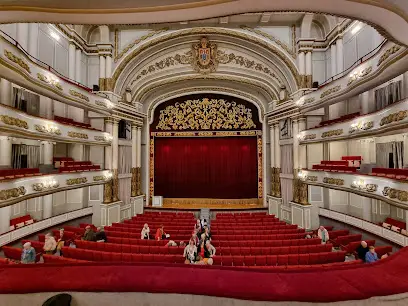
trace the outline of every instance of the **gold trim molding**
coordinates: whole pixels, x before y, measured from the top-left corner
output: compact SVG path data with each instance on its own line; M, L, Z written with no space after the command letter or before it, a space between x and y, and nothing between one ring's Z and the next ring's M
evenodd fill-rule
M330 88L323 92L322 93L320 96L320 99L322 99L328 96L341 90L341 85L340 85Z
M343 129L338 129L334 130L328 131L322 133L321 137L323 138L327 138L337 136L339 136L343 134Z
M6 50L4 50L4 55L10 60L18 65L29 73L31 74L31 71L29 65L21 58L15 55L11 52Z
M0 115L0 121L1 121L6 124L9 125L15 126L21 128L28 129L28 124L26 121L8 116L6 115Z
M326 177L324 178L323 179L323 183L332 185L343 186L344 184L344 180L342 179L330 178Z
M3 201L8 200L11 198L16 198L20 196L22 196L26 194L26 190L24 186L22 186L20 187L14 188L0 191L0 201Z
M40 73L37 73L37 78L41 81L55 87L57 89L61 91L63 91L63 87L61 85L57 80L53 80L50 78L48 78L44 75Z
M75 96L73 97L77 97L87 102L89 102L89 97L88 97L83 94L72 89L69 90L70 95Z
M67 179L66 182L66 184L70 186L73 185L84 184L88 182L87 178L83 177L81 178Z
M75 132L71 131L70 130L67 134L68 136L73 138L88 139L88 135L84 133Z

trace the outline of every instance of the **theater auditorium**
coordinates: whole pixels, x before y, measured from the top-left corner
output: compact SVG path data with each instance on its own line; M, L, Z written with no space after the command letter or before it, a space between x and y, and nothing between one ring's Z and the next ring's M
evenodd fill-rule
M77 306L245 305L264 306L278 305L399 306L408 305L408 97L408 5L406 0L176 0L0 1L0 305Z

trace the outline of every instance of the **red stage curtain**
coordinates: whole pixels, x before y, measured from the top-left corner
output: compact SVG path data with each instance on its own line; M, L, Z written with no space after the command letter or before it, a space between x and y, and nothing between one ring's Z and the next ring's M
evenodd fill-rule
M156 137L155 142L155 172L154 177L155 189L154 194L169 198L208 198L231 199L257 198L257 137L214 137L204 138L200 137L178 138L168 138Z

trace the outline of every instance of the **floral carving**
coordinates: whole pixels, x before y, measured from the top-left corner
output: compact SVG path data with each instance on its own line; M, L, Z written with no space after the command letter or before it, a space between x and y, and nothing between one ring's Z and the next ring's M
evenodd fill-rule
M228 102L222 99L212 99L204 98L201 100L188 100L182 103L175 103L175 105L171 105L160 111L159 122L156 128L162 130L201 130L238 129L246 129L257 128L252 119L252 113L251 109L247 108L243 105L235 102Z
M107 181L111 178L110 177L103 175L98 175L100 176L95 176L93 177L93 181L97 182L100 181Z
M308 181L315 182L319 179L318 178L317 176L306 176L306 180Z
M386 125L403 120L406 118L407 118L408 112L408 111L404 110L406 111L401 111L393 113L387 116L382 118L380 122L380 126Z
M60 129L56 127L46 126L36 124L34 127L36 131L43 133L58 135L61 135L61 133Z
M21 58L15 55L11 52L6 50L4 50L4 53L7 58L18 65L29 73L31 73L31 71L29 65Z
M337 130L326 131L328 132L323 132L321 137L324 138L326 138L336 136L341 136L339 135L343 134L343 129L335 129Z
M368 192L373 192L377 191L378 185L374 184L364 184L364 182L354 182L351 184L351 188L360 190Z
M87 178L83 177L81 178L67 179L66 182L67 185L74 185L87 183Z
M385 51L385 52L380 58L377 64L377 66L379 66L388 59L391 55L395 54L399 49L400 51L401 46L395 45L393 46Z
M16 126L20 128L28 129L28 124L26 121L8 116L6 115L0 115L0 121L8 125Z
M353 74L349 79L347 85L348 87L356 81L364 77L370 73L372 72L372 66L371 66L362 70L361 72Z
M26 194L26 190L25 187L21 186L21 187L14 188L0 191L0 201L3 201L8 200L12 198L16 198L18 197Z
M304 100L305 105L306 104L315 102L315 98L313 97L309 98L308 98Z
M71 89L69 91L70 95L77 97L87 102L89 102L89 97L88 97L81 93Z
M388 187L384 187L382 193L385 197L389 197L391 199L397 199L404 202L408 201L408 192L406 191L399 190Z
M317 135L315 134L306 134L308 135L304 135L300 137L300 140L303 141L311 140L316 139Z
M322 180L324 181L322 182L327 184L340 186L344 185L344 180L342 179L330 178L326 177Z
M336 92L340 91L341 87L341 85L339 85L328 89L321 94L320 98L322 99Z
M59 186L59 182L55 181L53 181L49 183L37 183L32 185L34 191L41 192L43 191L52 189L60 187Z
M111 138L106 136L94 136L94 140L98 141L107 142L111 142Z
M363 122L363 121L356 124L354 124L350 127L349 132L351 134L360 130L360 131L364 131L372 129L374 126L374 122L372 121L367 121Z
M44 75L40 73L37 73L37 78L43 82L44 82L53 86L58 89L58 90L63 91L63 89L61 85L57 80L53 80L50 78L48 78Z
M70 137L75 138L88 139L88 135L83 133L69 131L67 135Z

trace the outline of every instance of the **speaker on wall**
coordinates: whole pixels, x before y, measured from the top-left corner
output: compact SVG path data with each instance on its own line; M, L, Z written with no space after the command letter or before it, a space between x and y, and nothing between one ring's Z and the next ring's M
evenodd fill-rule
M317 81L315 82L313 82L312 87L313 88L318 88L319 84Z
M99 91L100 90L99 85L95 85L94 83L93 87L93 91Z

